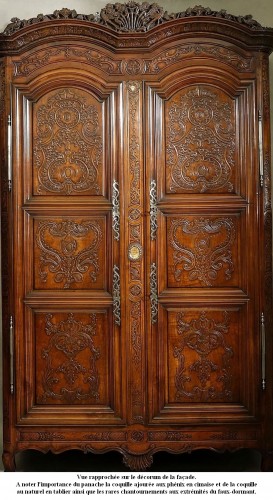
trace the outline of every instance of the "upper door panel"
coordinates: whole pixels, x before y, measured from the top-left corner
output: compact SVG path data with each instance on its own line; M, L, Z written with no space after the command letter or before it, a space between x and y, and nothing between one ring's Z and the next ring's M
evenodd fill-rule
M102 195L104 191L103 183L105 168L105 139L104 134L105 116L103 103L99 102L93 95L83 90L70 88L63 88L48 93L33 104L33 195L71 195L75 196L86 195Z

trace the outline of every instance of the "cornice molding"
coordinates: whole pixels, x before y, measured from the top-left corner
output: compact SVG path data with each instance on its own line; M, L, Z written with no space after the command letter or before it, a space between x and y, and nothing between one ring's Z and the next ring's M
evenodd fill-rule
M237 16L230 14L225 10L216 11L212 10L208 7L197 6L189 8L182 12L169 14L162 7L155 3L151 4L147 2L140 3L132 1L122 4L121 3L109 4L102 8L100 13L92 14L79 14L73 9L64 8L60 10L56 10L51 14L44 15L40 14L27 20L22 20L16 17L11 19L11 23L9 23L1 35L8 37L27 27L51 21L62 20L77 20L90 22L105 26L117 33L121 33L125 34L132 33L141 33L146 32L159 25L177 19L203 17L227 20L238 24L252 30L266 30L251 15L241 16Z

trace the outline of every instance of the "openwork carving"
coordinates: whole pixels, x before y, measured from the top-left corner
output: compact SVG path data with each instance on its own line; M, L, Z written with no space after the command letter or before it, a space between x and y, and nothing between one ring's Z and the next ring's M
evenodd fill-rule
M188 398L196 400L226 400L228 401L232 399L231 383L232 376L231 371L231 360L233 356L233 350L231 346L227 344L226 338L229 334L230 322L228 311L223 311L223 320L221 323L215 320L212 314L204 311L196 318L187 323L184 312L178 313L176 318L177 322L177 331L180 338L179 344L174 346L173 351L173 355L179 362L175 377L176 397L177 400ZM192 373L196 373L200 385L195 385L192 381ZM218 350L218 363L210 358L210 355ZM192 356L188 351L193 351L196 356ZM215 376L211 379L214 372Z
M99 115L97 106L87 104L85 98L76 91L69 89L62 89L49 98L45 104L38 104L35 116L34 153L34 167L37 172L38 183L37 194L42 194L44 191L61 195L84 194L88 192L92 194L101 194L101 189L98 184L98 175L102 167L102 138L100 134Z
M225 279L230 280L234 270L234 266L232 258L232 246L236 235L234 223L231 218L223 218L211 219L207 218L185 219L176 218L171 220L169 232L169 243L173 249L174 277L177 282L180 282L184 271L190 281L199 281L205 286L212 286L217 277L220 270L224 269ZM185 235L192 235L193 248L185 244Z
M169 171L170 179L169 188L171 192L191 192L202 193L209 191L231 192L234 188L230 181L235 165L235 122L234 109L225 96L213 92L201 85L174 98L167 104L168 124L166 139L167 143L167 151L166 164Z
M46 314L45 332L50 339L47 347L42 350L42 357L46 362L46 367L42 375L42 383L44 392L42 398L43 404L50 399L75 403L76 400L83 401L99 401L100 397L99 392L99 375L96 362L100 356L100 350L94 346L94 337L96 334L97 322L97 318L96 314L90 314L90 322L88 325L76 320L73 313L68 313L67 319L58 323L52 321L53 314ZM84 358L80 355L83 351L87 351L88 355ZM58 353L63 354L60 357Z
M89 270L89 285L95 282L100 271L98 250L102 243L102 230L100 224L96 221L92 220L88 220L78 223L73 220L51 221L40 221L36 235L36 244L40 251L40 262L39 277L42 283L47 283L49 273L54 275L54 281L56 284L63 283L63 289L71 288L72 285L80 283L84 280L84 276ZM87 241L88 245L81 250L80 245L82 241Z
M101 10L100 14L92 15L79 14L74 10L64 8L60 10L55 10L53 14L44 15L40 14L36 17L26 20L21 20L16 17L11 19L11 23L5 28L3 34L9 36L28 26L53 20L62 19L74 19L86 21L90 21L93 23L100 23L117 32L123 33L134 32L144 32L148 31L159 24L161 24L173 19L181 18L202 16L226 19L248 27L253 30L260 30L264 28L249 15L243 16L237 16L229 14L223 9L219 11L214 11L209 8L205 8L199 5L181 12L173 14L169 14L160 7L157 3L150 4L147 2L139 3L131 1L124 4L118 3L112 4L108 4Z

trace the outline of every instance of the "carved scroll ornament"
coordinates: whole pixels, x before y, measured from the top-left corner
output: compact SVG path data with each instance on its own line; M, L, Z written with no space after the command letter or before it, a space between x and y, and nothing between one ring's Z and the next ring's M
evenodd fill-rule
M197 6L178 13L167 13L159 4L146 2L140 3L132 1L125 3L107 4L105 8L101 9L101 13L91 14L78 14L75 9L71 10L67 8L59 10L55 10L53 14L38 14L37 16L27 20L14 17L5 29L3 34L9 36L28 26L50 21L64 19L82 20L104 25L119 33L142 32L147 32L156 26L167 22L174 19L202 16L229 20L254 30L263 29L261 25L249 15L243 16L236 16L228 13L223 8L219 11L214 11L207 7Z

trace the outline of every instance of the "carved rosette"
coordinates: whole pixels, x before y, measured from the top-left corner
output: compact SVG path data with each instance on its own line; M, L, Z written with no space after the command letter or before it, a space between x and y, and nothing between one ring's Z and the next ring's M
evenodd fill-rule
M42 381L43 393L39 395L38 399L40 403L56 402L74 404L78 402L99 402L100 398L99 388L100 384L100 380L98 370L96 364L100 356L100 351L95 345L94 340L97 330L97 318L96 314L91 314L89 318L90 322L86 324L76 319L73 313L68 313L66 319L60 322L54 321L54 314L47 314L45 320L45 333L48 338L47 346L43 348L40 354L44 364L43 372L38 376Z
M228 342L230 331L230 320L228 312L224 310L222 322L215 319L215 313L203 311L198 315L200 316L187 321L185 312L178 313L176 317L177 327L177 332L180 338L179 343L173 346L173 356L178 360L178 364L175 377L176 397L176 401L185 401L189 400L200 401L230 401L232 398L231 381L232 383L231 362L234 354L232 347Z
M102 169L102 145L101 128L98 105L87 103L87 93L85 98L82 92L70 89L64 89L54 93L47 100L37 104L34 115L34 168L36 177L34 186L36 194L56 194L60 195L101 194L101 187L98 179Z
M166 164L168 171L168 191L176 193L234 192L234 187L231 181L234 177L235 161L235 110L231 100L221 91L214 92L201 85L176 96L167 104L168 124L166 135L166 145L167 149Z
M132 360L131 373L131 380L129 386L131 401L131 415L132 423L143 423L143 375L142 371L143 357L142 348L143 350L142 328L144 309L144 292L143 288L144 278L144 262L142 257L143 239L142 209L143 185L143 172L141 142L142 144L141 129L141 90L140 83L136 81L129 81L126 85L126 93L128 101L128 181L129 194L128 215L128 250L129 272L128 282L129 296L129 315L128 319L129 323L130 339L130 359Z

